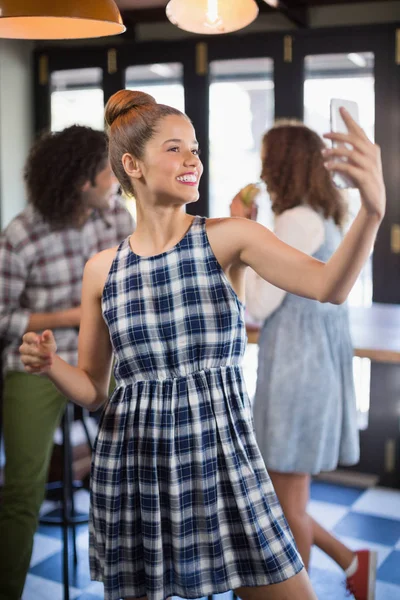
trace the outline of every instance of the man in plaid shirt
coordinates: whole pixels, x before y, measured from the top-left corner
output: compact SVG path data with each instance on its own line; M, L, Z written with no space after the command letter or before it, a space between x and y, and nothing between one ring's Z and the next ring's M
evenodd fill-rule
M33 146L27 160L24 174L29 204L0 235L0 338L6 345L3 355L4 382L3 399L3 422L6 459L5 480L0 511L0 600L20 600L30 560L39 511L43 499L55 432L65 408L66 401L48 379L25 373L18 351L22 335L27 331L41 331L48 328L54 331L60 356L73 365L77 364L78 331L80 320L81 279L86 261L95 253L118 244L134 230L132 218L114 193L116 182L108 161L106 134L86 127L73 126L57 133L47 134Z

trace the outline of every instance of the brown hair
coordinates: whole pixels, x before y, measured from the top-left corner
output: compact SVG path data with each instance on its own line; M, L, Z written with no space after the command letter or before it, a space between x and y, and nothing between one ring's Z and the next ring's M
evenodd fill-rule
M269 192L272 196L272 210L276 215L302 204L307 204L315 210L322 212L325 219L332 218L338 226L342 225L347 212L341 195L334 185L330 174L325 167L323 156L321 152L325 145L319 135L298 121L281 120L264 135L262 142L262 169L261 178L266 184Z
M183 116L188 119L186 115L177 109L163 104L158 104L151 95L139 91L121 90L108 99L105 111L105 119L109 129L109 154L111 166L123 189L128 195L134 194L132 183L125 171L122 162L122 156L127 153L140 160L143 158L146 144L153 136L156 131L159 121L166 116L175 115Z

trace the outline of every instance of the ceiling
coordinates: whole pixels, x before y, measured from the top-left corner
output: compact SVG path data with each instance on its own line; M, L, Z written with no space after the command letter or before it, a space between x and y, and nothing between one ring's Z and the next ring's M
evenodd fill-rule
M146 22L158 22L166 20L165 10L168 0L116 0L127 26L133 26L136 24ZM294 23L301 27L308 27L308 18L307 9L310 7L319 7L331 5L339 5L365 2L366 0L279 0L279 10ZM271 7L263 0L255 0L259 6L260 12L265 14L275 12L277 9ZM370 2L380 2L383 0L368 0Z
M117 4L121 10L127 10L146 9L158 7L165 7L168 1L169 0L116 0Z
M119 6L121 10L140 10L164 7L168 4L168 0L116 0L117 5ZM364 0L283 0L282 4L289 8L296 8L306 6L313 6L334 5L366 1ZM256 0L259 5L266 4L261 0ZM367 0L370 1L380 2L382 0ZM267 10L268 6L266 6Z

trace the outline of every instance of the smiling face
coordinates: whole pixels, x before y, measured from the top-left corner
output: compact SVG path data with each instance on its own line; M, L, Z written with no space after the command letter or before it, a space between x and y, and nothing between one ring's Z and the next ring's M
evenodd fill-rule
M175 115L169 115L160 120L152 138L146 144L143 159L138 161L131 157L131 162L125 154L124 166L127 172L133 180L133 184L139 195L142 188L158 203L168 204L177 202L183 204L197 201L199 196L198 188L200 179L203 172L203 166L199 158L198 144L193 126L185 116Z

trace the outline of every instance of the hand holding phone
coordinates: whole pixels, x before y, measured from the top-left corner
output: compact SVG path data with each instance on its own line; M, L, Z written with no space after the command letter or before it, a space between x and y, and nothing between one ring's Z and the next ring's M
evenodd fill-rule
M331 99L330 108L330 112L331 132L342 133L348 133L348 130L344 121L340 113L340 107L344 107L356 123L359 124L359 112L357 103L352 101L334 98L336 99ZM348 176L334 171L332 178L335 185L340 189L355 188L356 185L353 179ZM332 147L338 147L346 145L338 142L332 141ZM348 162L345 157L334 159L344 162Z
M326 148L322 151L325 161L325 166L332 174L337 172L353 181L354 186L358 188L363 208L370 215L381 220L385 212L386 197L382 171L382 165L380 148L369 139L365 132L341 103L339 113L346 126L346 133L334 132L327 133L322 136L335 142L335 147ZM343 158L347 160L337 160Z

